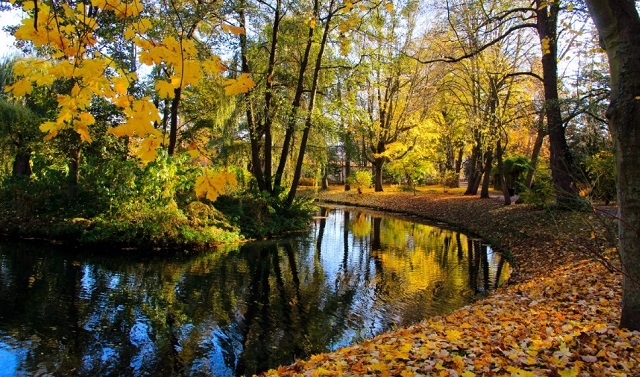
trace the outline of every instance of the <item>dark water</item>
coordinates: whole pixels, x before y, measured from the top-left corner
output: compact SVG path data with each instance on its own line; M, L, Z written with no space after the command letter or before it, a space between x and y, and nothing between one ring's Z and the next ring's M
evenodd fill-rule
M414 323L433 315L444 313L473 301L479 290L491 290L507 274L508 266L486 244L457 232L412 222L386 215L354 209L337 208L323 211L308 232L289 239L251 243L225 253L217 251L191 256L145 258L118 253L112 255L96 254L88 250L69 252L31 244L0 242L0 376L27 375L167 375L211 375L218 376L249 375L317 353L336 349L400 326Z

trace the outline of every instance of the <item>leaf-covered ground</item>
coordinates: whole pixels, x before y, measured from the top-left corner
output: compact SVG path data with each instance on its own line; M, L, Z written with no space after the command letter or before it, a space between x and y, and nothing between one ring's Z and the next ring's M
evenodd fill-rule
M509 285L498 290L485 299L444 316L435 317L413 326L380 336L329 354L323 354L263 373L268 376L414 376L427 375L450 376L640 376L640 333L617 329L620 312L621 275L605 267L601 259L610 262L609 268L615 268L614 225L608 210L578 213L540 210L524 205L504 207L498 199L483 199L463 196L459 193L424 192L415 194L388 190L382 193L346 193L337 189L317 194L320 200L361 205L402 212L452 224L490 240L493 246L511 254L514 271Z

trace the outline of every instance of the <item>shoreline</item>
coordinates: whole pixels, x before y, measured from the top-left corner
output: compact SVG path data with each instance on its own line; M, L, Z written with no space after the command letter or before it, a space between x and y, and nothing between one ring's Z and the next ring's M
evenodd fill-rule
M361 206L443 222L463 230L476 234L510 255L513 272L509 284L491 293L488 297L443 316L434 317L407 328L403 328L327 354L314 355L308 359L265 372L262 376L357 376L370 375L403 376L437 375L450 376L540 376L627 376L640 375L640 333L617 328L620 313L621 291L620 273L611 272L597 259L602 258L615 266L615 260L609 259L614 253L615 231L613 221L594 212L572 212L540 210L526 205L503 206L501 202L449 193L366 192L361 194L336 190L315 194L317 200L336 204Z

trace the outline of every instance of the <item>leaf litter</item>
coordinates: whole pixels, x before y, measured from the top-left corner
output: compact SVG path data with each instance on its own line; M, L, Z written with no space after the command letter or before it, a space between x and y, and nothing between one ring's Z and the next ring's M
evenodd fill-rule
M621 275L616 272L615 225L610 216L586 212L569 212L540 210L526 205L502 206L500 201L445 193L417 193L391 192L358 194L336 190L318 194L319 200L398 211L456 225L489 240L495 248L508 252L514 269L510 283L481 300L443 316L434 317L412 326L394 331L327 354L321 354L264 372L263 376L518 376L547 376L558 377L581 376L640 376L640 332L617 328L621 303Z

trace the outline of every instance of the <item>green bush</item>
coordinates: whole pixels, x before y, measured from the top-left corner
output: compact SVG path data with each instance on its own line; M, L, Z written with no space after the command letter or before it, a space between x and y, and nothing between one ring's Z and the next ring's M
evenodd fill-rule
M607 206L616 196L616 174L615 159L613 153L610 151L602 151L587 159L587 171L592 187L591 196L596 199L604 201Z
M291 206L287 206L284 193L275 197L265 194L261 194L254 191L247 191L243 195L237 196L223 195L219 197L215 203L215 207L234 225L240 228L243 236L254 239L259 239L283 233L307 228L315 209L313 205L313 198L303 197L297 197Z
M540 168L536 172L535 180L531 188L525 188L520 194L520 199L525 203L533 205L542 208L546 208L553 204L555 200L555 190L550 171L548 169Z

